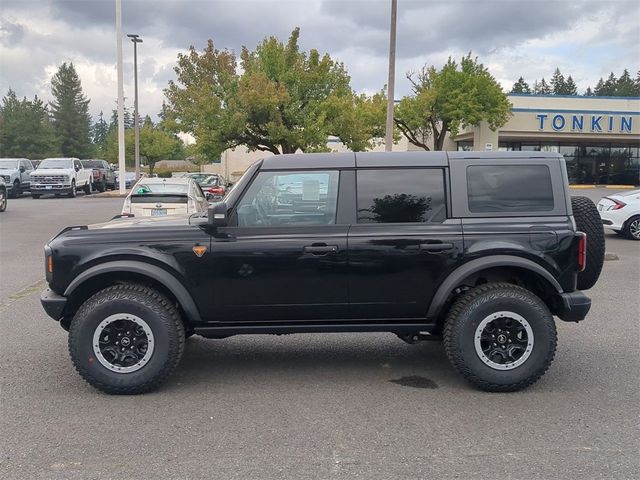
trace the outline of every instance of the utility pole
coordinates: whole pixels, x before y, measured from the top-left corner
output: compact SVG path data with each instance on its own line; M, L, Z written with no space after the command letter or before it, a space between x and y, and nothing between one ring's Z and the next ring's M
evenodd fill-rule
M137 183L140 177L140 165L139 142L139 121L138 98L138 85L137 62L137 44L144 41L136 34L127 34L133 43L134 47L134 124L134 131L135 153L135 178Z
M396 33L397 13L397 0L391 0L390 40L389 54L389 58L387 100L387 111L385 137L385 151L389 152L392 151L393 142L394 110L394 94L395 72Z
M125 181L125 159L124 116L124 100L122 46L122 0L116 0L116 24L117 56L117 101L118 123L117 127L118 135L118 151L119 191L120 195L124 195L126 190Z

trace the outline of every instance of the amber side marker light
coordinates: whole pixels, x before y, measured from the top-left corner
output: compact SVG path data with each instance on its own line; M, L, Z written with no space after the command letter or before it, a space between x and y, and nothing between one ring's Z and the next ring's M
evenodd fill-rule
M202 257L203 255L206 251L207 247L205 246L195 245L192 249L194 253L195 253L197 257Z
M49 273L53 273L53 268L52 255L48 255L50 256L47 256L47 272Z

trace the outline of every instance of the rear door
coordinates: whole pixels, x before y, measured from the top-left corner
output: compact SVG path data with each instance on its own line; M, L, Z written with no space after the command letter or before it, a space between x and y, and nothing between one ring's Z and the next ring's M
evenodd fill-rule
M444 168L413 168L360 168L356 173L357 218L349 233L349 285L351 315L356 318L425 318L431 300L443 275L461 261L463 243L460 219L448 219Z

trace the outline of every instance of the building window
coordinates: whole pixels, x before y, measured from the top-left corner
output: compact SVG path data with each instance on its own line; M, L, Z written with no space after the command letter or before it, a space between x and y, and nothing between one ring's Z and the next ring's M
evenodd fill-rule
M460 151L473 151L473 141L461 141L457 142L457 150Z

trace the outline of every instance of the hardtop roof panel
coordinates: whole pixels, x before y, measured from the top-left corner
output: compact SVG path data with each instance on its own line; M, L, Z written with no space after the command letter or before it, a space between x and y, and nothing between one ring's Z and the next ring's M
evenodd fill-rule
M440 151L410 151L406 152L356 152L356 163L357 167L442 167L447 166L447 159L446 152Z
M346 168L355 168L355 155L351 152L345 153L319 153L297 154L286 154L269 156L264 158L260 170L302 169Z

